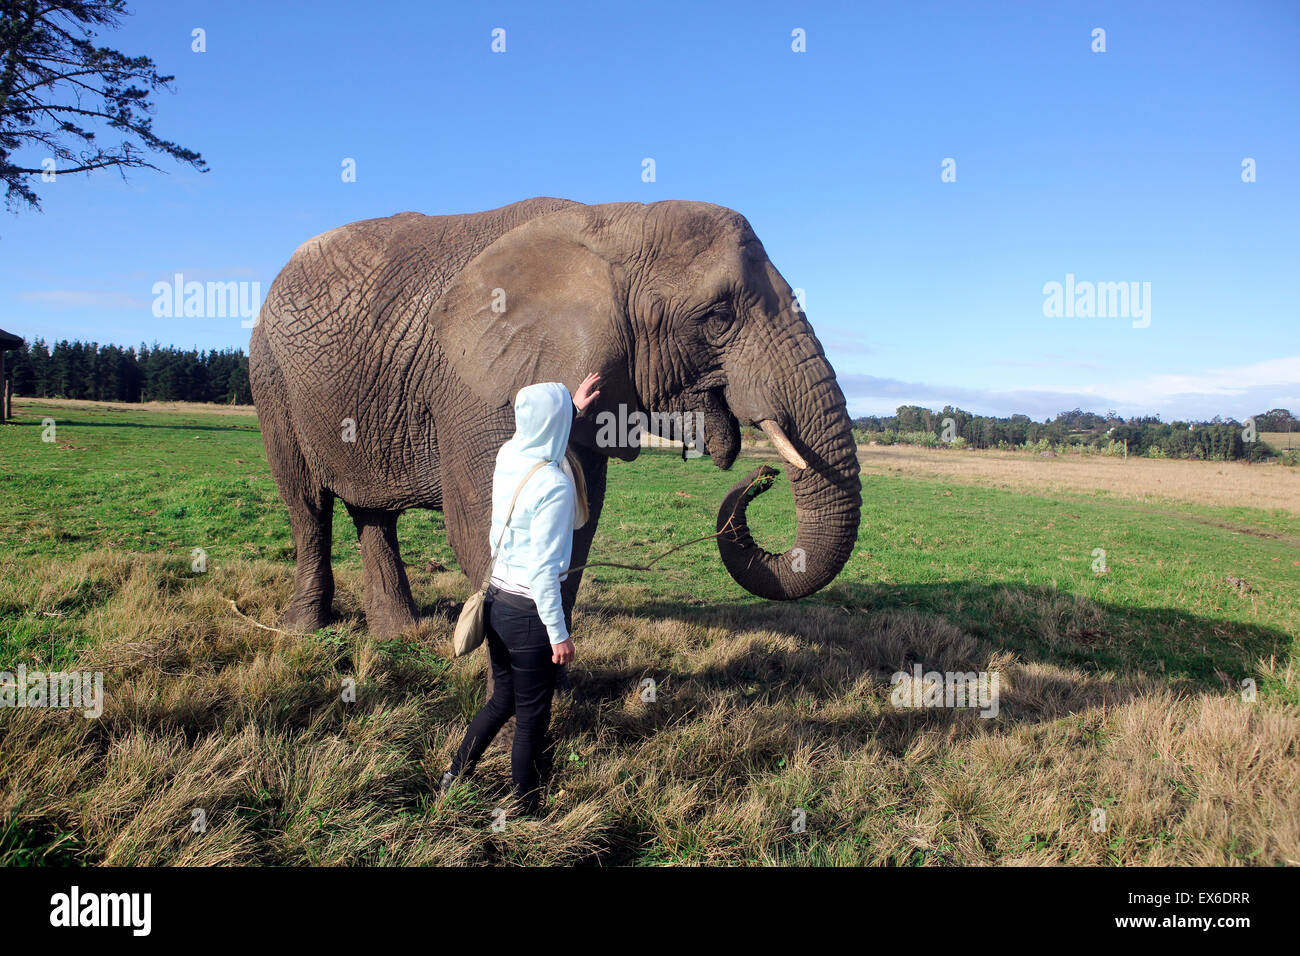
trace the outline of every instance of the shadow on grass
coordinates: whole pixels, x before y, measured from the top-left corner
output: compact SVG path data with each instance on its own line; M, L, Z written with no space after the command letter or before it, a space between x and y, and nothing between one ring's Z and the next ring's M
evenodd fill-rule
M845 718L796 717L790 729L800 737L857 746L870 739L892 754L904 754L919 734L961 723L960 733L1003 733L1017 724L1035 724L1127 702L1159 688L1186 695L1237 693L1248 676L1264 690L1268 681L1258 663L1271 658L1280 670L1288 667L1293 637L1263 626L1197 616L1169 608L1135 608L1106 604L1047 587L961 582L920 585L837 585L813 599L792 603L742 602L693 606L654 600L625 606L599 593L582 601L581 611L599 628L603 618L632 618L632 631L667 620L680 622L683 628L718 628L737 636L750 632L773 635L720 655L721 663L687 666L691 637L660 650L655 665L611 663L608 649L595 664L580 658L571 669L572 691L557 734L588 733L619 745L636 746L676 721L693 718L721 702L738 708L784 706L797 714L800 704L844 701L866 677L887 700L892 675L920 664L925 671L981 672L1014 663L1021 672L1002 695L998 716L985 722L974 710L866 708ZM663 704L628 717L626 704L645 677L654 678ZM454 620L461 605L444 599L422 610ZM502 746L509 746L509 726L501 735Z
M649 668L644 641L629 664L618 663L618 650L578 659L569 669L569 730L597 729L650 676L669 698L686 687L675 703L633 720L604 725L623 741L646 739L667 723L724 700L738 707L843 701L865 677L887 698L892 675L920 664L925 671L982 672L1009 664L1033 669L1032 681L1014 681L990 727L1039 722L1100 705L1118 705L1157 686L1182 694L1239 692L1243 678L1251 678L1267 693L1270 679L1258 666L1271 658L1279 671L1290 663L1293 638L1282 631L1163 608L1132 608L1100 603L1052 588L955 582L923 585L838 585L812 599L796 602L736 602L690 606L653 599L627 607L599 592L581 602L577 636L581 650L582 630L616 618L619 631L650 633L664 621L679 621L681 631L665 641L657 631ZM352 673L368 637L360 610L338 611L338 626L301 639L304 652L295 656L301 679L267 688L254 706L225 697L180 700L151 708L142 723L154 729L180 728L190 740L245 720L298 733L312 726L338 728L348 716L373 715L416 700L432 724L449 724L453 736L483 697L473 674L446 660L445 625L374 645L378 656L354 703L341 704L335 678ZM904 749L910 734L953 718L924 710L874 713L822 728L827 739L862 738L883 733ZM284 639L254 633L203 664L213 671L241 665ZM419 608L423 617L456 621L462 602L442 597ZM717 650L704 628L718 629L735 638L733 646ZM430 694L450 677L462 687ZM180 654L171 667L183 674L189 662Z
M813 598L792 604L752 602L685 607L669 602L646 602L629 609L596 600L584 605L591 610L708 624L718 622L749 628L771 627L789 615L785 609L801 607L833 608L850 615L908 611L937 618L1000 650L1013 652L1022 660L1053 664L1093 673L1108 671L1120 676L1138 671L1221 690L1225 673L1233 680L1256 675L1258 661L1272 658L1283 669L1289 661L1295 636L1259 625L1195 615L1173 608L1137 608L1104 603L1050 587L958 581L941 584L896 585L841 583Z

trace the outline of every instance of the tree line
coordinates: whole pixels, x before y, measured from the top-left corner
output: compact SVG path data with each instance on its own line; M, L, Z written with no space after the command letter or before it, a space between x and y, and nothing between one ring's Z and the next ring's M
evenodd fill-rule
M1123 418L1112 410L1103 415L1076 408L1039 423L1020 413L1004 418L977 415L949 405L939 412L919 406L900 406L893 416L863 416L852 421L858 441L978 448L1025 449L1042 452L1074 450L1104 454L1213 460L1262 459L1272 454L1258 433L1300 430L1300 423L1287 409L1274 409L1252 417L1253 429L1246 423L1217 416L1207 422L1162 422L1158 415Z
M1051 450L1083 450L1101 453L1218 460L1259 459L1270 453L1262 441L1246 441L1247 424L1218 416L1207 422L1161 422L1158 416L1121 418L1114 410L1102 415L1076 408L1040 423L1021 413L1004 418L977 415L950 405L938 412L919 406L899 406L894 416L865 416L852 420L857 440L955 447ZM203 350L141 344L137 349L62 339L51 348L40 337L7 354L7 370L14 396L131 402L174 401L251 404L247 357L241 349ZM1254 433L1300 431L1300 422L1287 409L1275 409L1253 416Z
M6 354L7 370L14 396L131 402L154 401L177 401L252 404L247 357L241 349L203 350L141 344L137 349L62 340L50 348L40 337Z

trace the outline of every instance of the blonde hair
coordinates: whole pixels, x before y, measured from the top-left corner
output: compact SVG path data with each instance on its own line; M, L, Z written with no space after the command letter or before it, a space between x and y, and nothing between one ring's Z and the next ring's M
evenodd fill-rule
M566 448L565 457L575 487L575 530L585 525L589 518L589 508L583 468L572 448Z

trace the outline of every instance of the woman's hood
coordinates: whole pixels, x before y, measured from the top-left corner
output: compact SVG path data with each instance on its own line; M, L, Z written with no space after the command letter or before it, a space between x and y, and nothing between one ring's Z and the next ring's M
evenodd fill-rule
M523 457L541 460L563 461L569 438L573 415L572 398L566 386L557 382L547 382L530 385L518 391L515 401L516 431L507 444L511 451Z

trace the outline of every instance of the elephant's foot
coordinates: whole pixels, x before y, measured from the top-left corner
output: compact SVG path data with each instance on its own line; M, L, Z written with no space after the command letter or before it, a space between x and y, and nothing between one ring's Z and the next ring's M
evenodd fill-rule
M329 600L323 602L318 599L301 599L295 598L284 613L282 620L283 628L293 633L310 634L329 625L334 620Z
M380 640L388 640L399 636L415 626L419 619L412 602L394 598L372 602L367 601L366 612L366 621L369 632Z
M370 633L381 639L390 639L415 626L418 616L398 546L396 532L398 512L359 508L349 504L348 509L357 528L362 555L364 572L363 588L367 622Z

